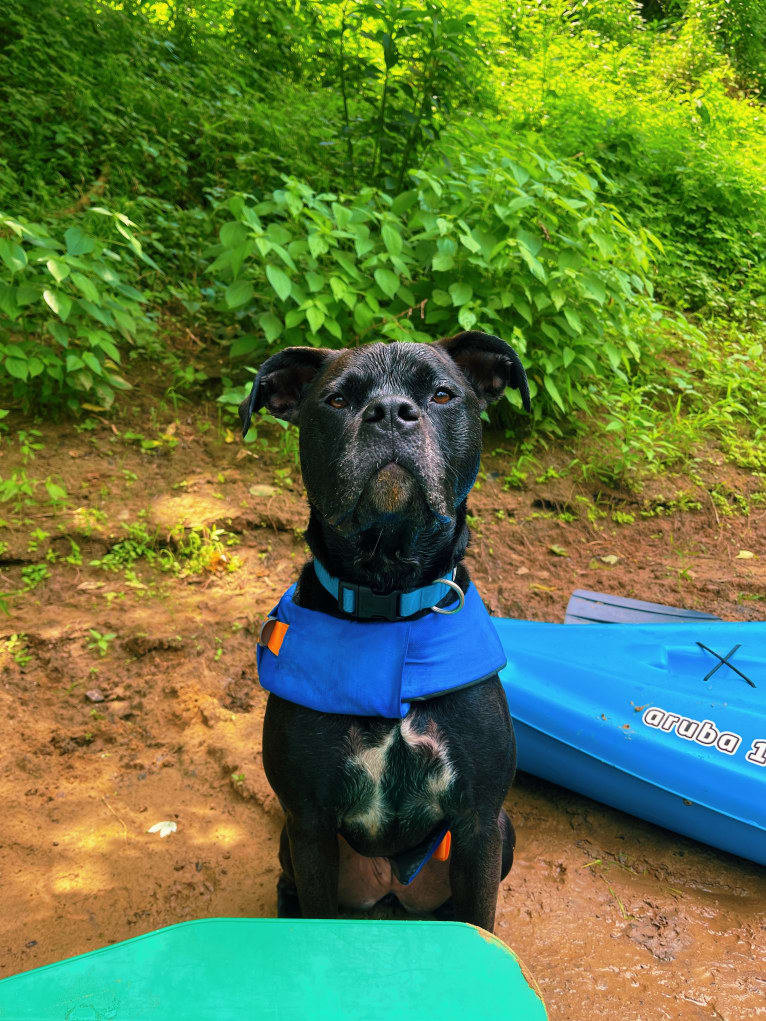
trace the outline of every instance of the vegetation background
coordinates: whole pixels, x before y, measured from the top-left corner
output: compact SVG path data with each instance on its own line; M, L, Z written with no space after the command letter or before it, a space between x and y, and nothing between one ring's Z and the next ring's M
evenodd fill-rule
M766 409L762 354L766 235L766 3L762 0L473 0L459 3L442 0L200 0L193 2L6 0L0 18L0 379L6 408L46 415L106 411L146 362L169 367L177 396L214 386L229 412L254 366L273 348L293 343L353 345L376 336L418 340L473 326L503 335L520 349L531 370L536 435L559 435L600 414L612 446L592 468L624 478L686 458L704 433L716 436L727 456L761 470ZM198 365L176 356L171 335L188 324L205 337L206 356ZM499 423L513 420L510 390Z
M766 0L470 0L240 0L187 2L6 0L0 22L0 429L10 432L9 412L50 420L67 416L87 429L90 414L109 415L115 398L150 377L166 380L164 402L218 401L220 430L230 428L253 371L270 351L287 344L354 345L375 337L418 341L473 327L501 334L520 351L528 367L533 399L532 420L519 419L517 392L509 390L493 421L519 444L509 484L522 484L542 446L572 447L569 475L636 493L651 476L677 471L703 486L702 462L721 459L755 474L756 488L745 497L720 484L708 486L716 515L764 501L766 386L763 363L766 226ZM29 475L35 431L21 427L15 467L0 475L0 501L18 507L36 497L61 504L68 494L62 477ZM193 353L177 340L190 331L199 341ZM249 443L275 443L269 425ZM162 445L161 438L138 436L146 451ZM290 429L280 441L288 454L296 445Z

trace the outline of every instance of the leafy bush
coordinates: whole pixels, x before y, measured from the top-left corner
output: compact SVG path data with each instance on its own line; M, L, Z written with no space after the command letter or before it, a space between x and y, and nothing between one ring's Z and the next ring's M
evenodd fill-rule
M221 281L222 303L234 311L243 331L232 346L232 357L259 361L271 345L303 344L349 346L371 339L419 340L474 327L505 336L526 357L538 420L586 407L587 382L593 375L624 372L630 360L640 358L641 349L629 332L634 311L651 311L647 234L630 230L614 209L596 200L595 180L574 165L517 145L512 157L461 134L442 146L442 160L412 175L416 186L394 197L368 188L353 195L317 194L307 184L291 179L261 202L239 195L227 202L233 218L222 225L210 270ZM518 405L518 393L508 390L507 401Z
M148 195L185 207L205 205L220 185L243 189L276 184L280 172L321 173L324 181L339 173L343 149L322 144L340 133L340 98L306 83L299 87L282 73L269 76L262 71L265 55L254 52L215 0L196 3L189 17L183 4L170 5L71 0L62 6L53 0L5 0L0 11L0 101L3 107L0 206L26 212L39 208L69 207L74 196L81 208L97 198Z
M619 38L607 15L614 12L613 0L587 6L587 13L567 0L522 0L513 27L519 38L519 51L509 54L506 75L527 84L527 89L506 91L508 138L524 130L534 146L539 138L557 154L597 162L606 175L598 194L616 205L631 225L642 224L662 241L655 286L660 301L685 311L757 316L766 260L766 121L762 107L738 91L736 77L701 18L689 17Z
M120 339L130 341L138 332L150 328L151 322L142 308L142 294L122 279L116 267L143 252L131 229L133 223L122 214L96 209L118 232L123 252L119 254L77 223L65 229L62 241L45 225L23 221L0 212L0 383L12 386L13 395L28 409L63 403L72 410L88 398L102 406L110 406L116 389L125 389L129 385L118 372Z
M347 168L354 186L357 179L399 191L405 185L407 171L417 164L452 116L464 105L492 106L492 91L487 86L486 62L478 20L474 13L440 0L371 0L350 5L336 2L325 5L326 22L322 31L327 44L320 52L330 51L331 59L318 61L315 69L327 86L339 89L343 100L343 132L347 154Z

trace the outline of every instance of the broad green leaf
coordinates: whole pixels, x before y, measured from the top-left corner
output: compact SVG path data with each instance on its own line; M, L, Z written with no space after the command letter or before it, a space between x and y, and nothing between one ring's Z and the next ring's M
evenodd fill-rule
M268 281L278 296L282 301L286 301L290 294L292 289L292 284L290 278L278 267L272 264L267 264L266 269L266 274Z
M279 337L283 330L283 326L282 322L277 316L270 312L265 312L259 318L259 324L263 330L268 342L271 343Z
M22 380L28 379L28 362L17 358L7 357L4 362L6 370L10 376Z
M547 275L543 266L539 261L529 250L524 243L519 243L519 252L534 276L544 284L547 280Z
M86 351L82 353L82 360L92 372L97 375L101 375L103 371L103 368L101 363L92 352Z
M326 239L322 235L317 232L309 233L308 238L307 237L310 252L313 257L317 258L326 253L329 249L329 245Z
M603 349L606 354L612 368L617 370L620 366L621 362L621 356L618 350L612 345L608 343L603 343Z
M253 286L250 281L240 278L228 286L225 292L225 299L226 303L229 308L236 308L245 304L251 300L254 292Z
M43 290L43 297L45 301L53 311L62 321L66 321L71 311L72 305L72 301L68 296L62 292L47 290Z
M60 502L67 499L68 494L65 488L53 482L49 479L46 479L44 484L50 500L56 502Z
M325 313L323 308L313 305L306 308L306 316L312 333L317 333L324 322L325 318Z
M48 270L57 282L63 281L70 274L70 267L62 261L51 257L46 263L46 266Z
M464 305L471 300L473 293L473 288L468 283L462 282L458 282L451 285L449 289L453 305L457 307Z
M0 283L0 312L3 312L9 319L13 320L19 315L19 309L15 297L15 290L11 286Z
M516 233L517 241L527 249L531 255L536 257L542 249L542 243L541 239L523 228L519 228Z
M341 328L336 319L326 318L323 325L328 332L338 340L342 340L343 336Z
M454 257L450 254L440 252L435 254L432 260L432 270L445 272L451 270L454 266Z
M101 298L98 290L91 280L83 274L78 272L73 272L71 277L72 281L84 295L86 299L99 305Z
M236 339L232 344L230 350L230 357L234 359L249 355L253 352L258 350L262 345L262 339L254 334L246 334Z
M64 236L68 254L73 256L88 254L94 250L95 244L93 240L89 237L77 226L72 226L65 231ZM118 224L118 230L124 233L124 229Z
M120 329L129 335L133 334L136 328L134 319L128 313L121 309L115 308L113 311L113 317ZM91 306L95 308L96 306Z
M600 305L603 305L606 299L606 291L601 281L590 275L581 277L581 286L583 291Z
M383 240L386 248L390 254L395 255L401 254L403 247L403 243L402 238L399 232L394 226L389 223L385 223L381 231Z
M13 273L23 270L27 264L27 257L23 248L14 242L4 239L0 239L0 258L11 271Z
M477 321L477 317L471 309L463 305L458 314L458 323L466 330L471 330Z
M305 315L304 310L299 308L297 309L293 308L286 313L285 320L285 327L288 329L292 329L304 321Z
M561 410L565 412L565 408L563 402L556 386L552 379L547 375L544 376L544 386L551 397Z
M390 270L380 267L373 272L375 280L380 288L389 298L393 298L400 286L399 278Z
M244 243L248 237L248 233L245 227L240 223L236 221L231 221L222 225L219 231L219 237L222 245L227 248L235 247Z
M463 233L459 235L461 243L470 251L475 254L481 251L481 246L469 233Z
M84 363L78 355L71 353L66 356L66 368L68 373L75 372L83 368L84 367Z
M66 327L57 320L50 319L46 324L48 331L61 346L67 348L69 341L69 333Z
M16 287L15 300L18 306L25 306L37 301L41 297L42 290L40 285L23 282Z
M562 310L567 321L572 328L578 334L582 333L582 323L579 316L575 310L566 307Z

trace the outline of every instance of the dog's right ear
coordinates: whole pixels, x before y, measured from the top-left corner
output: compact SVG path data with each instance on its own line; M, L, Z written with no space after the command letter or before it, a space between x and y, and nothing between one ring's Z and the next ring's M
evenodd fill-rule
M249 397L240 404L239 411L243 437L248 432L253 414L264 407L274 416L289 422L296 422L298 409L303 392L330 357L338 353L328 349L305 347L291 347L275 354L262 364L255 378Z

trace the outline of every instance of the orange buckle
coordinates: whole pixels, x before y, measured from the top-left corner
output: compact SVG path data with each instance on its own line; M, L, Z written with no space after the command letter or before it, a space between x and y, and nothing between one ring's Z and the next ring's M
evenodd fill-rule
M273 617L268 617L264 622L261 629L258 640L258 644L263 647L268 648L275 656L279 656L280 650L289 625L284 623Z
M448 830L444 837L434 852L432 858L437 861L446 861L449 857L451 849L451 832Z

